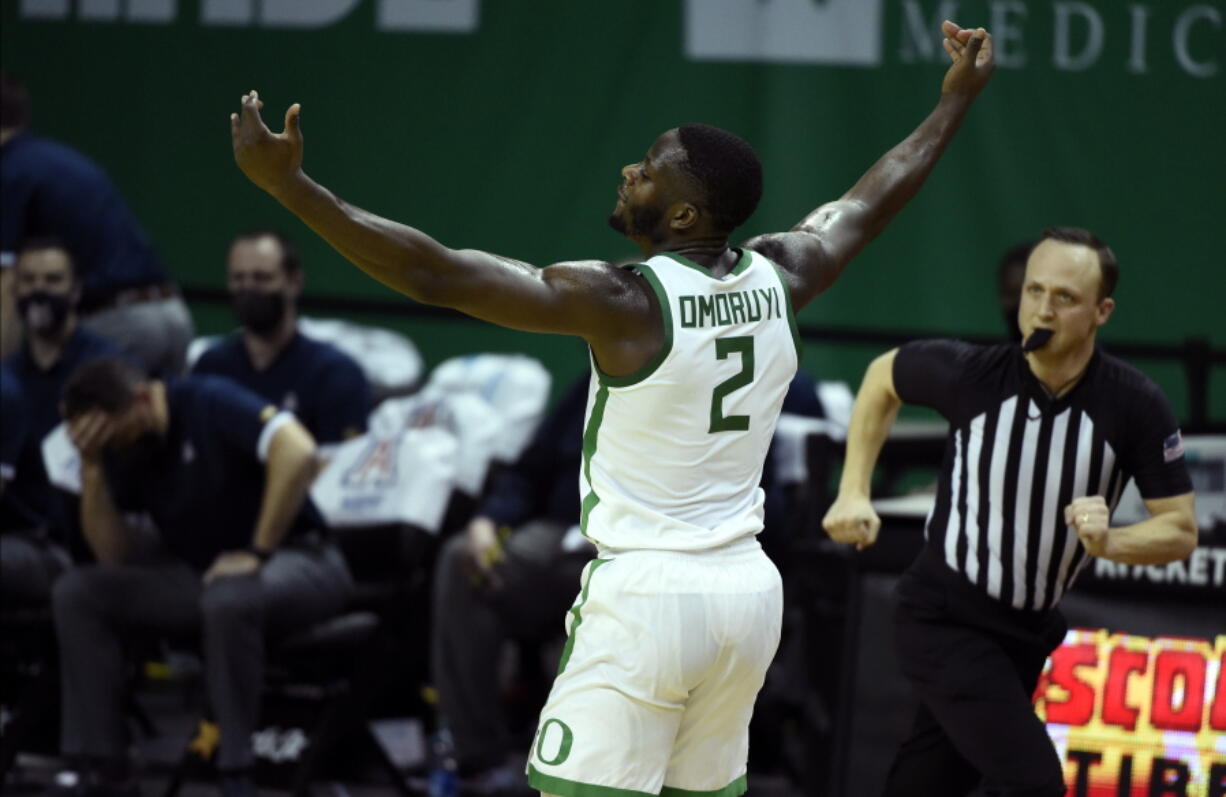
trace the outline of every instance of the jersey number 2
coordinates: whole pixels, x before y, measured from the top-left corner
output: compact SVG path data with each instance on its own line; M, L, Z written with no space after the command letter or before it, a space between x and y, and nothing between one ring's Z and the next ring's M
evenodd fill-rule
M738 336L716 339L716 358L723 361L731 353L740 354L741 370L714 387L711 404L709 433L728 431L744 431L749 429L749 415L736 415L726 416L723 411L723 400L730 393L752 382L754 378L754 336Z

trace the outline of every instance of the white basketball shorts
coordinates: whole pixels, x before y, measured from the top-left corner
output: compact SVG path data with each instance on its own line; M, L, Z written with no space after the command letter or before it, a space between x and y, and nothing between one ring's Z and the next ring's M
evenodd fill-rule
M530 785L544 792L569 797L734 797L745 792L748 732L754 701L778 645L783 607L780 574L751 536L714 550L695 552L643 551L604 552L584 569L580 593L567 617L568 637L556 679L538 725L527 768Z

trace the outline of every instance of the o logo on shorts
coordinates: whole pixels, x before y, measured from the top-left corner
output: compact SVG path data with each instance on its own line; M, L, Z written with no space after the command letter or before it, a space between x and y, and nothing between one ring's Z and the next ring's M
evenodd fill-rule
M549 765L556 765L564 762L569 756L573 742L573 731L561 720L551 718L542 725L539 732L536 753L541 763ZM552 724L560 728L561 736L556 753L552 759L546 759L543 749Z

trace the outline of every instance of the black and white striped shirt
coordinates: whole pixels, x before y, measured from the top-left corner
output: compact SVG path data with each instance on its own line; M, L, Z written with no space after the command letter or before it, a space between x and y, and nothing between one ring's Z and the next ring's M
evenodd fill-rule
M1081 381L1062 398L1051 400L1031 372L1018 345L977 346L949 340L916 341L898 349L892 379L902 400L934 408L951 422L935 506L926 523L926 544L950 567L998 601L1017 609L1043 610L1054 607L1090 558L1073 529L1064 523L1063 510L1076 497L1102 495L1113 511L1128 480L1135 477L1141 495L1148 500L1191 492L1177 423L1166 399L1150 379L1120 360L1096 351Z

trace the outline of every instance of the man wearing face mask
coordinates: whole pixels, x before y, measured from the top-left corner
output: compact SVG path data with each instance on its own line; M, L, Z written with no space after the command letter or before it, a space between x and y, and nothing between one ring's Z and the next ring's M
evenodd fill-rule
M0 503L0 529L3 593L7 597L38 602L47 600L52 582L69 562L63 546L75 525L68 507L48 482L41 452L42 439L61 421L57 409L61 389L70 374L81 364L100 357L120 354L113 343L80 327L75 313L81 290L71 255L59 239L28 239L18 256L13 271L17 315L23 334L22 347L0 366L0 377L7 391L20 384L17 398L5 402L0 433L6 449L14 449L12 472L6 476Z
M22 81L0 69L0 302L6 311L0 319L0 351L7 355L16 344L8 313L11 297L9 268L26 242L35 237L58 236L76 260L79 282L78 310L82 323L111 340L150 373L179 374L183 369L186 349L193 333L190 313L142 227L105 170L73 148L30 132L31 104L28 91Z
M372 401L367 379L356 362L333 346L311 339L297 330L297 300L304 282L296 248L287 238L273 231L261 230L240 235L231 242L227 260L227 281L234 313L242 329L204 353L193 368L193 373L222 375L238 382L270 402L294 413L320 444L335 443L364 432Z
M229 797L255 797L248 773L255 760L251 739L258 718L265 642L314 624L342 609L352 583L340 550L319 533L319 519L306 494L317 469L316 443L298 420L228 379L202 375L167 381L146 380L119 359L105 358L87 364L70 376L61 406L82 461L81 524L99 564L74 569L56 583L52 601L60 647L64 706L62 752L79 766L86 795L137 794L128 759L122 699L125 676L122 642L140 633L201 633L209 698L221 735L218 756L222 792ZM140 553L121 512L147 512L158 530L159 552Z

